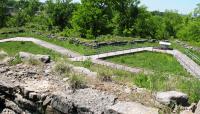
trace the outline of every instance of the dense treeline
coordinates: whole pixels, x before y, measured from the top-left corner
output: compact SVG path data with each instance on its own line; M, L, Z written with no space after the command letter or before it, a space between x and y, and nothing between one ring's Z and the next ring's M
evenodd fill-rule
M0 27L16 27L25 26L25 27L44 31L61 32L67 36L80 36L84 38L93 38L97 37L101 35L110 35L129 36L145 38L163 39L176 38L181 38L185 40L200 40L200 4L198 4L196 9L188 15L183 15L179 14L175 11L169 11L161 12L155 11L150 13L145 6L141 6L139 0L81 0L81 3L73 3L72 0L48 0L44 3L39 2L39 0L0 0Z

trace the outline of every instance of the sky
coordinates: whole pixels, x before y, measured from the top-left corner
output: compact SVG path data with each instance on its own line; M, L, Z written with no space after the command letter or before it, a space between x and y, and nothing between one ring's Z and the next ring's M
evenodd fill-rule
M153 11L156 10L161 11L165 11L166 9L169 10L176 10L180 13L185 14L191 13L189 12L193 11L194 8L196 8L196 4L200 3L200 0L141 0L141 5L143 5L147 6L149 11ZM74 0L75 2L79 2L81 0ZM44 1L46 0L42 0L40 1Z

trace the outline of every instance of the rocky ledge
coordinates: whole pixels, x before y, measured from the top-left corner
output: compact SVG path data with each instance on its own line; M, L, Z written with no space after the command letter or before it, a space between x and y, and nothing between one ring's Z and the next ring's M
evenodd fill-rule
M140 103L129 101L123 101L119 100L115 93L106 92L101 90L97 90L89 86L86 88L74 90L71 89L69 83L61 77L52 72L54 64L50 59L48 55L47 56L39 55L35 55L27 53L21 53L20 57L24 59L29 57L37 59L45 63L38 66L29 65L24 63L12 66L8 65L6 62L7 59L0 63L0 113L3 114L159 114L158 108L146 106ZM172 92L158 92L155 97L157 101L168 106L173 100L179 104L187 104L188 98L186 94L178 92L170 91ZM91 72L87 69L72 66L74 71L80 73L81 70L84 75L90 77L92 75L96 76L96 73ZM194 114L199 114L200 102L197 106L196 105L187 110L193 110ZM130 94L129 88L125 88L126 92ZM46 63L46 57L49 60ZM2 53L6 56L8 54ZM187 113L186 111L181 114Z
M8 65L4 63L0 63L0 106L0 112L3 114L113 114L117 113L122 114L131 114L133 110L129 110L129 109L140 110L144 113L137 113L140 114L147 114L145 113L153 114L157 114L159 109L146 107L139 103L132 103L134 102L129 103L123 102L125 105L122 104L115 95L102 91L90 88L90 87L82 89L78 89L75 91L71 90L69 84L58 76L51 72L52 67L53 69L54 63L52 62L43 64L38 66L34 66L23 63L16 65L12 66Z

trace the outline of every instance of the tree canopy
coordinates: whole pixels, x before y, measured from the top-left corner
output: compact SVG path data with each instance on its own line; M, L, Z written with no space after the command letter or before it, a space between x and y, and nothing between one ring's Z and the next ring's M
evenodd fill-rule
M196 40L200 39L199 33L200 25L199 27L200 19L200 4L197 4L197 6L191 14L192 15L184 15L180 14L176 11L167 11L163 12L155 11L151 12L146 10L148 9L144 6L141 6L139 0L81 0L81 3L73 3L72 0L48 0L44 3L42 3L38 0L0 0L0 28L5 27L15 27L22 26L40 30L54 31L59 32L65 32L69 36L74 35L72 36L87 38L95 38L101 35L105 35L112 34L110 35L129 36L145 38L162 39L177 38L181 38L185 40Z

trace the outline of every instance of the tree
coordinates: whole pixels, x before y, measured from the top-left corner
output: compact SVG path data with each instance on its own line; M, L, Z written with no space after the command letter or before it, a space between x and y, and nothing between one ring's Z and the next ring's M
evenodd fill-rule
M7 0L1 0L0 3L0 28L4 26L6 21L7 15L6 9L7 5Z
M200 19L198 20L190 20L188 24L183 27L178 33L178 37L184 40L191 41L200 41Z
M196 17L200 17L200 2L198 5L197 3L197 8L194 9L194 16Z
M91 38L99 36L99 35L109 33L109 15L107 14L106 13L108 7L103 0L81 0L82 4L80 5L79 6L77 10L73 13L73 16L71 22L75 31L79 31L78 32L83 35L81 36L86 36L89 38Z
M65 28L71 28L70 20L72 16L72 12L76 9L75 8L76 5L72 3L72 0L56 0L55 2L52 0L48 0L45 5L44 7L45 15L46 18L49 18L50 22L51 22L52 26L58 26L60 30L63 30Z
M39 9L40 5L40 4L39 0L21 0L17 2L16 3L15 9L16 9L15 15L10 18L9 19L7 23L8 26L24 26L27 22L31 22L31 21Z
M129 35L133 34L133 29L134 21L136 20L138 13L138 4L140 3L139 0L111 0L110 3L111 6L113 11L113 16L114 16L112 20L112 21L114 28L114 34L119 35Z
M164 18L166 26L166 31L168 35L169 33L169 36L177 38L175 37L177 37L177 33L182 26L183 22L183 17L175 11L166 11L164 14Z

